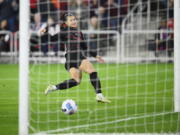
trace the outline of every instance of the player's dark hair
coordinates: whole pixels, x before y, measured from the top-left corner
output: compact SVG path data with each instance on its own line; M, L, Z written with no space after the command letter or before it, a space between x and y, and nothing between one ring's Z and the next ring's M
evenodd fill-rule
M62 20L61 27L63 28L67 28L67 25L64 23L66 22L68 17L71 16L75 16L76 17L73 13L67 12L69 13L64 13L61 17L61 22Z
M70 13L64 13L62 16L62 21L65 22L67 21L67 17L72 16L76 16L74 14Z

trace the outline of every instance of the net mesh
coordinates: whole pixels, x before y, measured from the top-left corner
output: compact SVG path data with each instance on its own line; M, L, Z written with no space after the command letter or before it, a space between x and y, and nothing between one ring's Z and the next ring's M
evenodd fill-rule
M30 69L30 113L29 117L31 133L58 133L90 133L94 134L101 133L180 133L180 114L173 112L173 79L174 75L173 68L173 1L169 0L109 0L105 1L99 0L70 0L66 1L50 0L38 0L36 1L31 1L31 36L30 45L31 43L30 60L31 64ZM79 21L79 25L78 29L82 31L85 37L89 51L94 51L105 59L105 63L101 64L97 63L94 58L88 57L98 73L102 86L102 91L105 96L113 102L106 104L98 103L95 99L95 92L90 82L89 75L84 72L80 85L66 90L52 92L45 97L44 92L47 85L59 83L70 78L70 74L64 69L65 57L65 46L59 38L52 42L52 37L48 34L38 37L37 32L42 25L47 24L50 28L53 24L58 25L62 23L62 15L68 12L74 13L77 17ZM72 99L78 104L78 112L72 115L65 115L61 110L61 103L67 99Z

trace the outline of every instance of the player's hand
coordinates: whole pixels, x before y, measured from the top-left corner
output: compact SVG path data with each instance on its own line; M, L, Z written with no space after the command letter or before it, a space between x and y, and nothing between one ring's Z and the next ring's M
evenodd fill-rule
M48 30L48 35L49 33L52 37L53 36L57 34L60 33L60 27L61 26L57 25L54 27L50 26Z
M105 62L103 58L100 56L96 56L97 61L100 63L104 63Z
M41 36L45 34L47 30L46 31L47 25L45 22L37 32L38 36Z

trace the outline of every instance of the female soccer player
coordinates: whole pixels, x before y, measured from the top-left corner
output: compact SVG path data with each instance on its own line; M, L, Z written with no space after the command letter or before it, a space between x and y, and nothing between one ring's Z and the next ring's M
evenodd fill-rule
M101 89L101 83L97 73L92 64L86 57L86 56L82 53L87 51L87 45L84 41L84 38L82 32L78 31L78 25L77 21L76 16L70 13L66 13L65 15L64 13L63 19L64 23L62 24L60 29L55 31L49 29L48 33L52 36L59 34L57 37L60 37L60 41L64 42L65 44L66 52L65 56L66 60L65 65L66 70L70 72L71 79L67 80L56 85L50 85L46 88L45 93L46 95L51 92L58 90L62 90L70 88L76 86L81 83L80 82L82 77L82 72L88 73L89 74L91 83L95 90L96 94L96 99L98 102L109 103L111 102L103 96ZM89 52L90 56L92 56L96 58L98 62L103 63L104 61L103 59L94 52ZM45 29L41 29L41 33L45 32L46 30Z

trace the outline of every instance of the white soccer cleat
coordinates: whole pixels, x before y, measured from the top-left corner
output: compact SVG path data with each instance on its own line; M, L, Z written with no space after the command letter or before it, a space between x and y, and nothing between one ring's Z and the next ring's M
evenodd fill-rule
M56 90L55 86L56 87L57 86L52 85L48 85L48 86L45 90L44 94L46 95L50 93L51 93L51 92Z
M107 103L111 103L111 101L105 98L102 94L103 93L100 93L96 95L96 99L98 102Z

